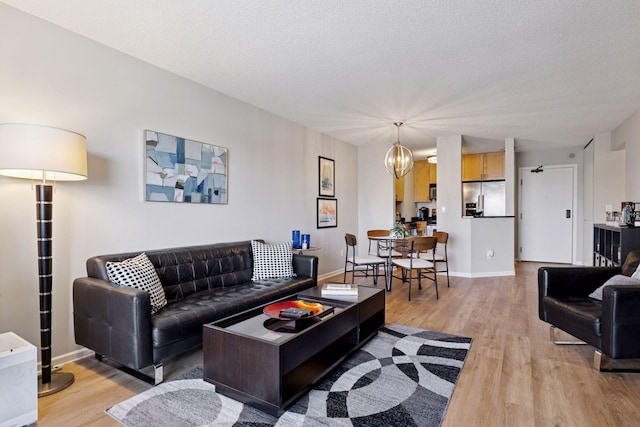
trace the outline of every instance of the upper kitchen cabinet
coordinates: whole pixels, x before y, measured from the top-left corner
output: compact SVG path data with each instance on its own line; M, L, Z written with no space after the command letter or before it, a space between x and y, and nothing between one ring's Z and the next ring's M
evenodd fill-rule
M414 202L431 202L430 189L430 185L433 185L437 183L437 165L430 163L427 161L416 161L414 164Z
M404 176L398 179L394 179L395 181L395 194L396 202L402 202L404 198Z
M437 165L436 163L432 163L428 165L430 166L429 170L429 183L432 184L437 184Z
M504 152L489 152L491 153L468 154L462 156L462 181L478 181L485 180L504 179L505 175L505 159Z
M414 202L428 202L429 200L430 169L430 164L426 161L414 161Z

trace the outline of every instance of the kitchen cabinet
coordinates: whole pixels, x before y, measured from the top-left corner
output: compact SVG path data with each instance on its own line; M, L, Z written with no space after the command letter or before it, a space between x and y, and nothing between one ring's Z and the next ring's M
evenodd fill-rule
M611 226L603 224L594 224L594 245L593 266L619 266L623 264L629 252L633 250L640 249L640 228L634 228Z
M429 165L429 183L432 184L437 184L437 164L433 163L434 164L430 164L427 162Z
M402 202L404 198L404 176L398 179L395 179L395 190L396 202Z
M436 184L437 178L437 164L432 164L425 160L426 161L416 161L414 164L414 202L431 202L429 186L432 184Z
M485 179L505 179L505 157L504 152L491 152L489 153L484 153Z
M467 154L462 156L462 181L475 181L499 179L504 179L505 173L504 152L492 152L490 153Z
M426 161L415 161L414 164L414 202L429 202L429 195L430 173L430 164Z

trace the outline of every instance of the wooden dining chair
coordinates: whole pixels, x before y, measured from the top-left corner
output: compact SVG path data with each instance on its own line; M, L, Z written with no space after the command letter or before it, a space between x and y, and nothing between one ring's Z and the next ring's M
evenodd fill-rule
M389 245L387 241L375 239L375 237L385 237L389 236L390 232L389 230L379 230L375 229L373 230L368 230L367 233L369 241L369 245L368 252L370 255L374 255L385 258L389 257L389 250L391 250L391 257L398 257L402 256L402 253L395 250ZM374 245L374 249L372 249L372 244Z
M427 260L435 260L436 266L436 273L446 273L447 281L447 287L450 287L449 276L447 245L449 234L446 232L438 231L434 231L433 235L437 240L436 249L433 254L429 251L420 255L423 258ZM444 269L438 266L444 266Z
M421 282L422 278L428 279L434 281L436 292L436 298L439 299L436 269L436 263L434 257L437 241L437 237L424 237L411 237L406 240L408 249L406 257L394 259L392 264L402 269L403 275L399 277L404 283L408 283L408 300L411 301L411 286L414 278L418 278L418 289L422 289ZM425 254L431 250L431 260L425 259ZM418 273L414 276L414 270Z
M373 255L365 255L363 256L357 255L357 240L355 235L347 233L345 236L346 247L345 260L345 267L343 279L343 282L346 282L347 273L351 272L351 283L354 283L354 279L356 276L361 277L369 277L369 268L371 268L374 285L377 285L377 278L381 276L385 276L385 287L387 275L380 271L380 266L385 266L387 261L383 258Z

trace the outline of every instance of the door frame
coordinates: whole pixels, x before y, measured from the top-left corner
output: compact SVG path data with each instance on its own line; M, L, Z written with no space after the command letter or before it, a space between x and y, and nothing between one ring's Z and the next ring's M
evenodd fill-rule
M571 258L573 266L577 264L578 236L578 214L577 210L578 204L578 189L577 174L578 164L562 164L558 165L543 165L543 169L550 169L571 168L573 177L572 206L573 218L572 227L572 254ZM530 171L539 166L526 166L518 168L518 180L517 184L518 192L518 210L516 218L517 235L516 254L516 260L521 261L520 257L521 235L520 224L522 209L522 183L523 173L531 173Z

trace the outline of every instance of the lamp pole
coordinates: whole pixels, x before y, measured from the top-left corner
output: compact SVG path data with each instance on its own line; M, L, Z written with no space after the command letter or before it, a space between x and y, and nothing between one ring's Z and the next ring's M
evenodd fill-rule
M36 213L38 253L38 267L39 289L41 356L42 373L38 380L38 396L43 397L57 392L71 385L74 381L74 374L66 372L56 372L52 374L52 368L51 364L52 354L51 344L52 330L52 236L53 186L47 184L44 178L43 183L36 185Z

